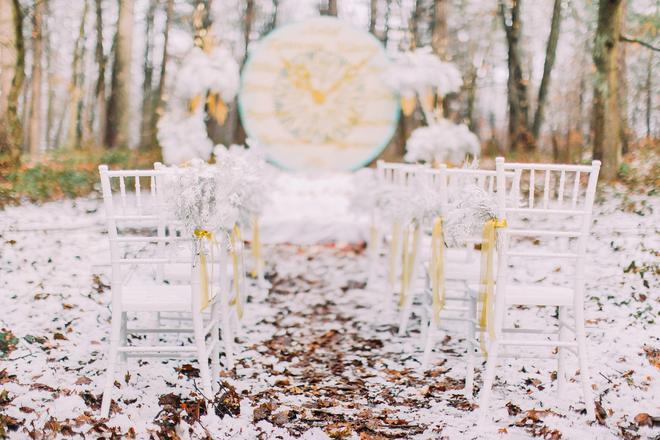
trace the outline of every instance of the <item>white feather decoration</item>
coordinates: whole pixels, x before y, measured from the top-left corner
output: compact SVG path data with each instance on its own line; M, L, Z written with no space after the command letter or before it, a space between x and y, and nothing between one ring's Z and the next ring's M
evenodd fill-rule
M412 92L423 94L433 89L441 96L459 91L462 84L461 75L455 64L443 61L433 53L430 47L423 47L413 51L397 53L393 58L393 63L386 73L385 80L390 87L403 96Z
M406 152L404 159L409 162L423 162L430 163L434 161L460 164L465 160L467 155L478 156L480 149L480 143L475 134L471 132L465 124L456 124L446 119L440 119L436 124L415 129L406 143Z

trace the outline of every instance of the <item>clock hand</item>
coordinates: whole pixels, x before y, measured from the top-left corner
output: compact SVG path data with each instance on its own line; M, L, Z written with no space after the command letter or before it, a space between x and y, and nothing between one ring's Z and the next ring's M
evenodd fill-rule
M309 70L303 65L299 64L295 64L288 60L284 59L283 62L288 73L289 72L292 79L292 83L295 87L309 92L316 104L322 104L326 98L326 94L322 91L315 88L311 85L311 76Z
M325 93L329 94L335 91L340 85L349 80L353 78L359 71L370 59L369 57L361 62L356 64L352 65L345 69L344 74L327 89Z

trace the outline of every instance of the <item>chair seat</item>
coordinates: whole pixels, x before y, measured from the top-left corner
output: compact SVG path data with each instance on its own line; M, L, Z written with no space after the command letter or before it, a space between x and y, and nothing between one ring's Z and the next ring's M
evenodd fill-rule
M512 284L507 286L505 294L507 305L554 306L569 306L573 305L574 292L573 289L557 286L542 286L530 284ZM479 290L479 284L470 284L469 289L475 293Z
M191 309L191 285L185 285L142 284L136 285L130 285L130 284L122 287L122 307L124 311L131 312L147 312L151 311L172 312L189 312Z

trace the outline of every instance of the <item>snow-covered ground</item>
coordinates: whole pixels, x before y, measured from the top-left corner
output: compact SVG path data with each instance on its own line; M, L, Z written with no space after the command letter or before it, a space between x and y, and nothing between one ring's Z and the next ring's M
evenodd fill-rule
M476 433L474 404L458 394L464 375L462 334L458 331L438 344L433 367L423 374L419 370L419 319L415 319L406 338L396 336L396 316L383 310L383 289L365 288L367 259L360 242L366 238L366 221L347 210L353 181L346 175L316 177L282 176L262 222L271 292L266 298L252 298L239 340L241 351L235 371L225 372L226 389L211 406L195 390L195 367L187 361L144 360L130 363L126 376L117 382L115 411L107 422L98 418L99 397L105 366L109 327L108 248L101 202L96 197L8 208L0 213L0 350L7 350L0 360L0 438L55 438L59 435L158 437L251 439L260 438L431 438L563 438L568 439L655 438L660 432L644 425L644 413L660 416L660 367L659 296L660 202L657 196L623 198L610 189L596 205L588 266L587 320L590 327L588 337L595 396L603 408L599 422L587 422L580 396L576 360L570 357L570 393L560 402L552 376L556 363L536 360L506 361L498 372L488 432ZM533 309L518 311L520 322L551 321L550 312Z

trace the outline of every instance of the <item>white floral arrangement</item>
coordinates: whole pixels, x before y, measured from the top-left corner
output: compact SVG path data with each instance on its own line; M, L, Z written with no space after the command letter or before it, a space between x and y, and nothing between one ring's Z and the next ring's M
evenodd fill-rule
M231 52L222 47L216 47L207 52L194 46L182 59L178 71L170 85L170 96L165 114L159 120L157 137L162 149L163 159L166 164L177 164L194 159L208 160L213 150L213 144L206 131L206 127L204 107L206 103L207 95L213 95L213 110L217 119L224 120L227 110L227 104L233 100L238 92L240 80L239 75L239 67Z
M221 231L230 231L238 220L239 216L238 210L233 208L237 203L238 194L232 193L233 182L214 167L199 159L194 159L184 166L174 166L166 168L163 178L164 183L163 188L166 207L182 225L184 230L189 236L193 236L196 230L201 230L217 233Z
M418 128L413 131L406 144L406 152L404 159L408 162L424 162L428 163L439 162L448 162L456 164L462 164L468 155L478 157L480 150L480 144L476 135L464 124L456 124L446 119L440 119L435 124Z
M251 139L247 139L249 149L239 145L232 145L228 148L221 144L216 146L214 150L215 162L215 168L222 176L225 183L232 182L225 187L219 190L232 198L233 202L232 208L237 211L237 223L244 226L249 225L252 218L260 215L269 199L269 194L271 178L271 171L259 149L258 143Z
M411 51L398 53L392 57L392 64L386 73L385 80L388 85L402 96L417 93L422 95L432 90L440 96L445 96L450 93L458 92L462 84L461 74L455 64L443 61L433 53L430 47L424 47Z
M463 246L468 238L473 237L481 232L486 221L493 219L497 217L497 206L494 197L478 186L474 184L468 184L452 194L450 194L450 198L448 211L444 217L443 233L445 242L448 247Z

